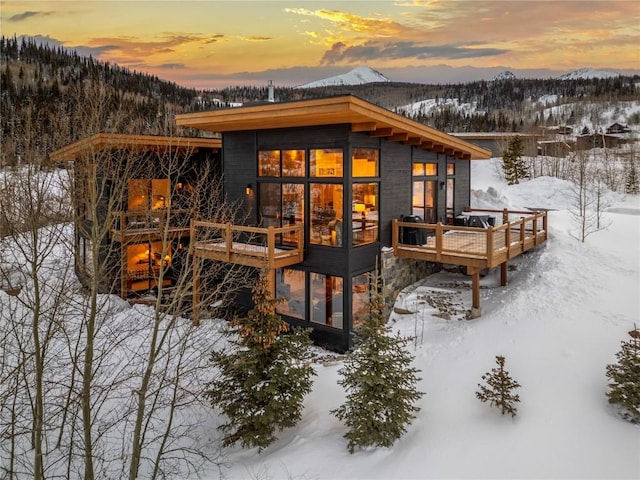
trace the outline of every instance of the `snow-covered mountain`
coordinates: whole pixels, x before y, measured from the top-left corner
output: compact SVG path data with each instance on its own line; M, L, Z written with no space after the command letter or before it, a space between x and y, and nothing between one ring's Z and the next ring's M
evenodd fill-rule
M494 77L493 81L508 80L513 80L517 78L515 74L508 70L505 70Z
M560 76L559 75L558 79L563 80L575 80L579 79L602 78L610 78L620 76L616 72L591 68L583 68Z
M379 72L369 67L358 67L344 74L323 79L298 86L297 88L309 88L340 85L357 85L369 83L387 82L391 82L391 80Z

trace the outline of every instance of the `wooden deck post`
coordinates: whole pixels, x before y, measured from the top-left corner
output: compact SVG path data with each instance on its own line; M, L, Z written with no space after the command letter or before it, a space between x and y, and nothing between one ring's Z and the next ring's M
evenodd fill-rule
M505 261L499 266L501 267L500 274L500 282L501 286L506 286L507 284L507 273L508 269L507 262Z
M397 252L398 244L398 238L399 234L398 229L398 221L395 217L392 221L392 247L395 253Z
M273 226L269 226L267 234L267 256L268 268L267 272L269 289L273 299L276 297L275 272L274 264L275 248L275 230Z
M436 234L436 261L440 261L441 260L443 245L443 226L441 222L437 222L435 230Z
M503 211L503 219L502 223L504 224L509 223L509 218L508 209L505 208Z
M467 273L471 275L472 279L472 307L471 311L470 318L474 319L481 316L480 299L480 269L468 267Z

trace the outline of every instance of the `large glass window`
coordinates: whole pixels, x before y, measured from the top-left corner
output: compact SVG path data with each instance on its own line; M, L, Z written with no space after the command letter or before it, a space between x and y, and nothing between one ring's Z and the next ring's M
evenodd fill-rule
M263 176L280 177L280 150L271 150L269 151L259 151L258 156L258 175Z
M310 149L310 177L343 177L343 149Z
M412 173L414 177L419 176L437 176L437 163L425 163L417 162L413 164L413 168Z
M377 149L360 148L354 148L352 151L352 177L378 177L379 153Z
M267 227L271 226L276 227L280 227L281 215L281 209L280 205L281 199L281 184L277 183L260 183L259 194L259 209L262 226Z
M311 184L310 201L311 218L310 227L310 243L315 244L338 247L342 246L343 230L343 186L340 184L324 184L317 183Z
M312 272L310 275L311 317L312 322L336 328L343 329L343 280L341 277L331 276Z
M127 289L137 291L150 289L158 286L158 279L161 267L168 268L171 264L171 249L169 244L163 252L163 242L152 242L127 246ZM169 286L171 283L171 279L167 277L163 279L163 286Z
M365 322L370 312L370 307L374 292L373 272L367 272L362 274L352 277L352 311L353 327L356 328Z
M305 150L264 150L258 152L258 176L263 177L304 177L306 172L305 159Z
M425 223L437 223L437 218L436 202L437 198L437 180L421 180L413 182L412 209L412 215L420 217Z
M166 208L169 204L170 193L169 190L169 179L130 179L128 183L128 210L149 210Z
M374 242L378 240L378 226L379 222L378 215L378 183L362 183L360 184L353 184L352 191L352 221L353 245L355 246Z
M453 224L455 213L455 205L454 201L455 195L455 178L447 178L446 197L446 207L447 223Z
M282 176L304 177L306 173L305 162L305 150L282 150Z
M276 277L276 296L285 300L277 306L276 311L280 314L289 316L294 318L305 319L306 303L305 296L305 272L285 268L277 270Z
M259 209L262 226L267 227L271 226L277 227L300 224L304 223L304 184L278 183L273 183L261 182L259 192L260 197ZM278 238L278 242L292 243L296 243L297 240L294 232L285 232L283 236Z

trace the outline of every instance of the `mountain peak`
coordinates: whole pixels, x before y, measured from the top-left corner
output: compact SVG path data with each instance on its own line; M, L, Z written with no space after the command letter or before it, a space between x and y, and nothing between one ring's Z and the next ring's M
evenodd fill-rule
M493 81L510 80L514 80L517 78L515 74L508 70L505 70L494 77Z
M594 78L611 78L620 76L618 73L612 71L596 69L592 68L582 68L565 74L558 77L558 79L563 80L589 79Z
M376 70L365 66L361 66L353 69L347 73L327 78L301 85L296 88L309 88L340 85L359 85L368 83L391 82L391 80Z

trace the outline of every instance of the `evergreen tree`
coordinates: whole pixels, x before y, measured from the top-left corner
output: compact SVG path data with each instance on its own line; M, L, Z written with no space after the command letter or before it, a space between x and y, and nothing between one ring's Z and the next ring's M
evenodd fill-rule
M503 165L502 165L505 178L509 184L518 184L520 179L525 178L527 168L524 160L522 156L524 152L524 145L521 137L519 135L514 137L509 141L508 148L503 151Z
M631 340L621 342L621 350L616 354L617 360L617 364L611 364L606 367L606 375L610 382L607 394L609 403L620 407L620 413L623 418L633 423L640 423L640 330L635 328L629 332Z
M238 442L245 448L257 447L261 450L274 442L276 432L295 425L301 417L304 396L311 391L313 370L308 357L310 343L309 330L291 329L276 312L276 306L281 300L272 297L266 275L262 274L253 289L253 301L255 306L246 317L233 320L226 333L232 345L231 351L213 351L212 362L220 372L219 378L211 383L207 392L213 406L220 408L229 421L218 428L224 433L223 444L228 447Z
M520 388L520 385L510 377L509 373L504 369L505 357L501 356L496 356L496 362L498 366L485 374L481 377L486 383L486 385L478 384L479 389L476 393L476 397L483 402L489 402L491 406L495 406L501 410L502 415L509 412L514 418L518 409L513 405L520 401L519 395L512 393L513 389Z
M359 447L374 446L389 447L403 435L419 409L413 405L424 393L416 389L418 370L412 367L413 357L405 348L407 341L399 336L391 336L385 320L385 307L382 294L378 292L374 296L370 305L370 311L364 323L356 329L356 344L353 350L348 354L343 367L339 371L343 378L338 383L344 387L347 393L346 402L330 413L346 424L348 431L344 436L348 441L348 449L351 454Z
M632 157L628 159L626 164L625 175L625 192L631 194L638 194L640 191L640 184L638 176L638 169L635 158Z

